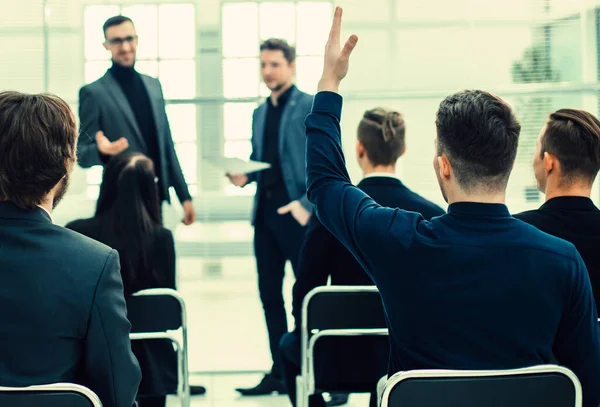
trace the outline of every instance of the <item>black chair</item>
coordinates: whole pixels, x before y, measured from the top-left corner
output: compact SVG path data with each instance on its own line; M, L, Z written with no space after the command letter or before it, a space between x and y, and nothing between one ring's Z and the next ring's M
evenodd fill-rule
M177 356L177 368L178 376L176 393L180 400L182 407L190 407L190 395L188 361L187 330L187 320L185 304L182 298L176 290L159 288L143 290L135 293L127 299L128 318L132 325L130 337L131 341L144 340L166 340L172 343Z
M84 386L68 383L57 383L53 384L41 385L17 388L11 387L0 387L0 406L11 407L30 407L34 406L53 407L102 407L102 403L96 394L92 391Z
M309 396L321 391L355 393L375 391L378 380L386 374L389 357L389 343L387 327L380 295L375 286L325 286L316 288L309 292L303 301L301 339L301 374L297 378L297 407L308 407Z
M533 367L510 370L471 371L449 370L418 370L395 373L387 382L382 400L381 407L507 407L582 407L582 392L580 383L575 374L568 369L554 365L542 365Z

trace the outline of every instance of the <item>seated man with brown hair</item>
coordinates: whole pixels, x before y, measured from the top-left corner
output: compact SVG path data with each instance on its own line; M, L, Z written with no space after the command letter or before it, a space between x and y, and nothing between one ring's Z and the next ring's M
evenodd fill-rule
M102 244L52 223L52 211L66 192L69 176L76 161L76 144L78 133L74 117L67 103L53 94L29 95L14 92L0 92L0 216L0 370L0 386L20 387L61 382L71 382L86 386L98 395L104 407L132 407L141 377L138 363L131 351L129 336L130 326L127 316L117 252Z

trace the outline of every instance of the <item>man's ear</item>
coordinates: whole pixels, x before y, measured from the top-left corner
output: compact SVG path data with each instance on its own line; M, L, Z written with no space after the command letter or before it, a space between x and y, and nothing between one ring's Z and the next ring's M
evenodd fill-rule
M451 165L449 160L446 154L445 153L440 156L437 157L439 168L439 174L441 178L441 179L448 180L450 179L453 173Z
M553 172L554 171L555 172L560 171L560 163L557 158L554 154L548 152L544 152L543 160L544 168L546 176Z
M357 141L356 148L357 157L362 158L363 158L366 153L366 150L362 142L361 141Z

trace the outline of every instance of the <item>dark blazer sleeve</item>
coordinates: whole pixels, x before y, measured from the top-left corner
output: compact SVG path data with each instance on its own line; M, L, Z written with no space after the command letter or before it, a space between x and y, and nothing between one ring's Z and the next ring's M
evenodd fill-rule
M102 165L106 159L98 150L95 138L97 132L101 130L100 119L100 112L99 107L88 87L84 85L79 92L79 108L80 134L77 143L77 153L79 165L84 168L88 168L97 165Z
M406 248L415 236L418 223L424 220L420 214L397 209L383 208L361 190L352 184L346 169L341 143L340 121L342 105L342 99L340 95L330 92L320 92L315 97L312 113L306 118L307 148L306 158L308 199L315 205L317 215L325 227L350 251L373 280L378 283L377 272L390 268L387 257L381 255L394 241L394 250L400 250L398 242L402 242Z
M117 252L113 249L109 255L97 285L91 309L84 349L84 359L83 368L86 385L100 397L104 407L131 407L135 400L141 378L141 374L139 365L131 350L129 335L131 326L126 315L126 306L123 291L123 286L120 274L119 259Z
M600 348L599 327L594 299L587 269L579 253L573 248L577 262L573 268L571 280L567 287L566 310L559 325L553 349L558 363L572 370L581 382L583 391L583 407L599 406L600 402Z
M312 107L314 99L312 95L305 94L302 108L305 112L304 117L305 118L310 114ZM305 209L312 213L313 211L313 205L309 200L307 196L307 192L305 192L298 200ZM305 139L303 136L302 145L305 149L306 146L305 143ZM302 175L305 177L305 170Z
M253 111L252 120L252 133L251 138L252 152L251 150L250 160L256 161L258 157L258 153L257 148L255 144L255 133L254 128L255 124L255 120L258 108ZM252 172L246 174L246 175L248 179L247 185L248 184L257 180L257 176L258 172Z
M335 239L331 234L320 222L315 216L312 216L309 222L302 247L299 254L300 258L297 278L293 288L292 305L292 313L295 320L295 325L294 332L299 335L302 322L302 307L303 301L307 294L313 289L317 287L327 285L328 278L334 265L335 257L331 250L335 243Z
M158 257L162 263L161 269L164 270L164 287L167 288L176 289L176 260L174 239L172 233L167 229L163 229L161 235L157 252L158 253Z
M185 180L181 166L177 156L168 119L165 108L164 110L166 127L165 132L165 154L169 173L171 180L171 184L174 188L178 198L182 203L187 200L192 200L191 196L189 192L188 186ZM163 106L165 106L163 95L162 87L159 81L157 81Z

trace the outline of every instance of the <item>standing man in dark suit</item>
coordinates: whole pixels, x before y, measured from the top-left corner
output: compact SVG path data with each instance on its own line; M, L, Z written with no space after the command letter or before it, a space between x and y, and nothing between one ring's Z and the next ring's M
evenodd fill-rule
M481 90L461 91L441 101L436 117L434 168L444 197L449 203L448 214L427 221L420 214L380 206L350 182L341 147L340 121L342 104L339 87L348 70L350 54L359 39L352 35L343 48L340 43L341 9L337 8L325 54L323 74L311 113L307 119L307 179L308 195L320 220L353 254L378 287L386 313L390 343L389 374L412 369L508 369L557 362L573 371L582 383L584 407L600 405L600 342L596 308L586 267L574 245L545 233L512 217L505 205L506 186L516 157L520 126L508 104L498 97Z
M600 169L600 121L590 113L576 109L560 109L550 115L538 138L533 160L533 167L539 190L545 194L546 201L539 209L521 213L514 216L545 232L573 243L581 255L587 267L597 307L600 301L600 211L590 199L592 185Z
M379 108L366 111L358 126L357 159L365 177L357 186L380 205L421 213L426 220L442 215L446 212L436 205L410 190L395 176L397 159L406 151L405 136L405 123L400 113ZM326 285L330 276L332 285L372 285L373 282L350 252L313 216L309 223L300 256L300 265L293 293L293 315L295 319L295 330L283 337L280 344L284 363L286 384L292 404L296 406L296 377L300 372L300 354L302 303L307 294L314 288ZM332 400L326 404L329 406L345 404L348 395L332 395ZM320 395L314 395L309 402L312 407L325 405ZM368 366L360 366L351 360L352 369L368 369Z
M253 113L252 148L251 159L270 163L272 168L258 173L227 175L234 185L242 187L254 181L258 184L252 215L252 222L255 228L254 245L258 274L259 291L264 310L273 364L272 369L255 388L237 389L242 395L262 395L274 392L285 393L279 349L279 341L288 329L282 292L285 264L289 259L296 274L299 248L302 242L305 227L311 215L312 207L306 196L305 167L305 130L304 121L311 109L313 97L297 89L293 83L295 67L295 49L283 40L271 39L264 42L260 47L261 74L265 83L272 93Z
M194 223L196 217L190 194L176 153L165 109L165 103L160 82L156 79L139 73L134 69L138 39L132 20L124 16L115 16L106 21L103 28L105 38L104 47L111 52L113 65L102 78L80 89L79 98L79 110L81 133L78 143L78 154L79 164L86 169L94 165L103 165L113 156L125 150L143 153L153 161L158 176L160 200L170 202L169 187L173 186L185 212L182 222L187 225Z
M84 385L96 393L105 407L132 407L141 377L139 365L132 353L129 339L130 325L127 316L117 252L102 244L52 223L52 211L66 192L70 173L76 161L76 142L78 133L75 118L67 103L52 94L28 95L4 91L0 95L0 218L0 351L0 386L20 387L61 382L70 382Z

